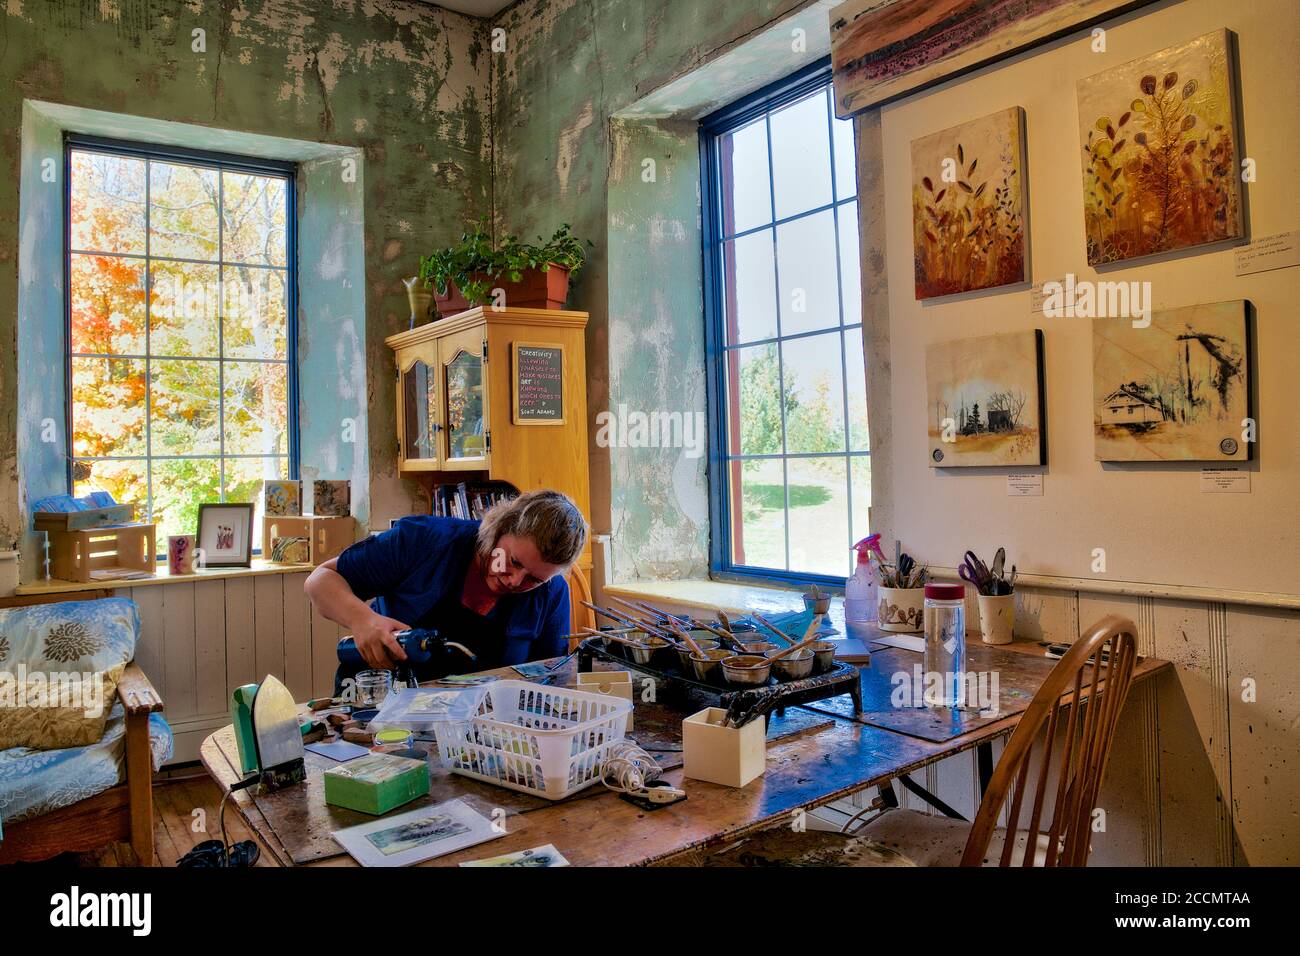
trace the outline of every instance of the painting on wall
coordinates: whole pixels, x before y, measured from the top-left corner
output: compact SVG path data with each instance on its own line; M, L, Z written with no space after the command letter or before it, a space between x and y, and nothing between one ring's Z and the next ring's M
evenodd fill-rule
M1130 9L1145 5L1153 0L848 0L829 11L836 114L843 118L862 110L924 88Z
M1248 460L1252 443L1243 440L1244 420L1250 416L1247 302L1240 300L1153 312L1149 327L1135 328L1130 320L1121 318L1093 319L1094 424L1097 461L1151 461Z
M1043 339L1041 329L960 339L928 345L926 355L930 463L932 467L997 466L1020 467L1046 465L1046 445L1043 380Z
M1244 237L1230 32L1218 30L1077 82L1082 157L1087 255L1090 266Z
M1023 282L1029 280L1028 233L1026 226L1024 110L1013 107L915 140L911 144L915 293L918 300Z

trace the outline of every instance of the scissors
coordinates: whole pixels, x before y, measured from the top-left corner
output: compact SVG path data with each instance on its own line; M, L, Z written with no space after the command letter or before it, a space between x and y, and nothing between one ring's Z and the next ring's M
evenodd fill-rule
M991 593L986 590L991 580L991 576L988 567L969 549L965 554L963 564L958 568L959 576L966 582L971 584L981 593Z

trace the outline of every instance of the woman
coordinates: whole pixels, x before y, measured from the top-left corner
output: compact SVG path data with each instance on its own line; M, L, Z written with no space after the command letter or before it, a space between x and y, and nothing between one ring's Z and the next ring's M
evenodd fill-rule
M588 525L572 500L558 491L538 490L494 506L480 521L424 516L403 517L390 530L357 543L311 572L305 589L316 610L352 633L362 656L371 668L388 669L406 656L393 634L410 627L433 628L446 638L468 646L478 657L472 664L461 655L435 660L415 671L421 681L445 675L449 668L479 670L556 656L565 652L563 637L569 630L570 602L564 574L581 553L587 540Z

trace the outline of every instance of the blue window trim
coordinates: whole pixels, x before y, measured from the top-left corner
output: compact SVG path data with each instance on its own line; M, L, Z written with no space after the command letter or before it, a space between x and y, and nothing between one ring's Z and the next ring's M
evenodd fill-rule
M791 103L829 84L832 74L829 56L702 119L699 131L701 161L702 243L706 360L706 383L709 447L710 552L710 577L747 582L767 582L784 585L810 585L843 589L844 577L734 564L731 559L733 539L728 495L725 336L721 265L722 209L718 136ZM834 194L826 209L842 204ZM834 452L825 457L839 457L851 454ZM769 457L781 461L787 456L783 453ZM802 217L821 210L811 210L798 214ZM847 437L849 423L846 407L845 425ZM869 453L850 453L865 458ZM776 222L757 228L775 227Z
M296 194L297 163L162 144L145 143L67 132L64 136L64 224L63 272L66 469L68 494L74 491L74 457L71 328L72 316L71 276L71 161L74 150L91 151L240 172L277 176L286 180L286 269L287 317L286 340L287 465L290 480L300 479L298 341L298 264ZM256 545L261 539L255 537L254 553L261 553ZM166 553L164 541L160 554Z

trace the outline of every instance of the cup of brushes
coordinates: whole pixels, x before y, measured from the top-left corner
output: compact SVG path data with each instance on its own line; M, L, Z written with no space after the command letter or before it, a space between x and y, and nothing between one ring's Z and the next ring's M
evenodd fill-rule
M924 587L929 579L928 567L918 565L910 555L900 552L893 563L882 560L875 551L868 552L874 564L878 582L879 607L878 612L878 624L881 630L902 633L919 633L923 628Z
M1013 564L1009 576L1005 571L1005 548L998 548L992 563L987 565L971 551L967 551L959 573L963 580L975 587L978 597L981 639L986 644L999 645L1012 643L1013 637L1015 610L1014 584L1016 576L1016 568Z

